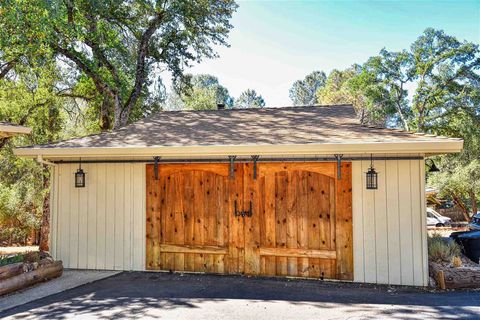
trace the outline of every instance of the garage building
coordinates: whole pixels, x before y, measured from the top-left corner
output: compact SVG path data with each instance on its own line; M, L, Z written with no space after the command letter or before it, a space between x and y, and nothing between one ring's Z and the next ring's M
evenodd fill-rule
M186 111L161 112L115 131L43 145L16 149L16 155L35 158L52 166L51 215L51 254L63 261L66 268L123 270L161 270L269 276L284 276L347 280L359 282L425 286L428 282L426 218L425 209L425 156L462 151L463 140L361 125L351 105L232 110Z

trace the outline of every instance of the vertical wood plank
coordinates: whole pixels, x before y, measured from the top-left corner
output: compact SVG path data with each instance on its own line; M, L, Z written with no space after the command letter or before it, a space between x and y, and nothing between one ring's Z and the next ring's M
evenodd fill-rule
M147 244L145 240L145 235L143 231L145 223L144 217L145 215L143 203L147 200L144 196L144 190L146 187L143 180L145 165L141 164L136 164L133 166L132 183L133 221L133 235L132 250L133 270L138 271L143 270L143 253Z
M214 237L217 246L225 247L226 245L225 240L226 230L228 226L225 222L225 217L226 219L225 212L227 211L228 201L228 195L224 192L226 192L226 188L225 177L214 175L212 179L215 179L214 190L214 198L216 210L215 213L216 214L214 228ZM214 261L214 266L213 271L216 273L224 273L225 271L224 265L225 261L224 255L213 255Z
M386 187L385 194L386 192L387 215L387 226L389 273L388 271L389 277L388 283L397 285L401 284L401 261L400 244L399 203L399 186L398 163L397 160L386 161L385 175L386 179Z
M287 171L282 171L275 174L275 190L276 197L275 201L276 215L276 248L286 248L286 234L287 230L286 226L287 222L286 211L287 213L286 203L287 189L289 184ZM287 276L287 257L276 257L276 274L279 276Z
M158 200L153 200L155 208L154 211L155 216L154 221L154 228L153 232L156 239L153 246L154 263L158 269L167 269L166 262L167 258L166 253L161 252L160 247L161 244L166 243L166 238L168 235L166 230L167 222L167 204L170 196L167 192L167 186L169 183L168 176L163 176L161 173L163 166L159 166L158 180L155 181L155 190L154 195ZM153 170L152 173L152 180L153 176Z
M49 220L50 230L49 244L50 252L55 260L57 256L57 240L58 234L57 236L58 228L58 167L53 166L50 169L50 201L51 210L50 208L50 222Z
M364 186L362 182L363 173L362 168L362 162L356 161L352 163L352 213L353 235L354 272L354 282L365 282L364 256L364 246L363 203L363 194Z
M184 185L185 190L184 215L184 237L186 245L193 245L195 242L195 235L194 231L195 229L194 190L194 176L193 172L188 172L185 174ZM191 272L195 271L195 254L190 253L185 255L185 270Z
M116 189L115 187L116 183L115 179L116 175L114 165L108 164L106 167L106 172L105 205L105 215L106 219L105 224L106 228L105 233L105 268L108 270L115 270L115 237L117 225L115 219L116 221L115 209Z
M87 222L87 239L85 239L87 244L87 269L97 269L97 262L96 264L97 257L97 218L98 214L97 209L97 195L98 181L97 177L98 171L98 164L89 164L87 169L88 183L88 197L87 201L88 205Z
M184 178L185 173L182 172L182 174L178 174L174 176L174 185L176 198L174 202L173 210L173 223L170 227L173 231L173 243L178 244L185 244L184 217L185 208L184 210L185 195ZM184 271L185 267L185 261L183 253L175 253L174 256L174 270L180 271Z
M298 187L297 197L298 205L298 214L297 231L298 247L302 249L308 249L308 218L310 207L309 209L308 192L308 172L302 172L299 182ZM303 277L309 277L309 258L298 258L298 276Z
M69 251L70 245L70 203L72 194L71 193L70 182L74 183L70 178L70 164L63 164L59 165L60 173L59 177L60 185L59 191L60 195L59 200L59 221L60 229L58 243L58 258L63 261L63 265L66 267L70 267Z
M385 177L386 168L385 161L375 161L375 167L378 173L378 188L375 192L375 226L376 250L377 266L376 270L377 276L377 283L387 284L389 280L389 262L388 245L387 222L387 214L386 210L387 206L386 201L386 175Z
M250 203L252 203L253 216L244 218L245 242L245 273L256 275L260 274L260 257L259 253L260 241L260 208L258 199L259 193L260 195L258 180L253 180L253 163L244 163L244 201L243 210L248 211L250 207Z
M421 231L422 235L421 236L422 250L423 272L423 286L428 286L429 279L428 260L427 230L426 221L426 209L425 186L425 160L419 160L420 172L420 190L421 196L420 200L421 208Z
M124 243L124 232L125 216L124 212L125 208L125 195L124 191L125 177L125 164L119 163L113 165L115 183L114 187L115 189L114 206L113 204L114 210L115 227L114 236L114 270L122 270L124 266L123 264L124 260L124 253L123 249Z
M270 173L264 175L264 186L263 193L264 197L259 199L259 201L264 201L265 205L265 212L263 217L265 229L265 246L269 248L276 248L276 216L275 218L276 211L275 190L276 186L275 181L275 176ZM276 257L264 257L265 265L265 275L272 276L276 274ZM259 170L261 165L259 164Z
M220 209L216 206L217 202L215 198L216 194L215 189L216 188L214 174L208 172L204 172L204 177L203 181L204 185L204 203L205 205L203 230L204 234L204 245L215 246L216 244L215 234L216 228L216 219L217 215L216 211ZM214 273L214 256L211 254L204 254L204 267L206 272L210 273Z
M399 199L401 199L399 206L399 213L400 217L399 222L399 228L403 228L400 233L401 280L402 284L413 284L413 255L412 248L413 244L412 237L412 208L411 195L410 160L402 160L398 161L399 179Z
M336 271L338 279L345 280L353 280L353 265L352 212L352 179L351 162L344 162L341 167L342 179L337 181L336 220L335 218L337 256L336 263L337 269Z
M377 263L376 254L376 246L375 223L375 191L364 189L363 196L363 225L365 226L364 235L364 255L365 282L372 283L376 283L377 280L376 275L376 267ZM369 161L362 161L362 185L366 186L365 176L365 172L367 172L370 165Z
M141 187L142 185L141 192L142 194L141 199L141 203L142 211L141 209L142 220L141 218L142 232L141 239L140 239L143 244L141 247L142 260L141 261L142 270L146 270L146 223L147 209L146 200L147 196L146 189L146 165L142 164L141 165L141 182L142 180Z
M243 203L243 187L244 183L243 174L243 164L237 163L235 165L235 178L231 179L227 178L230 192L229 193L229 207L228 212L230 233L229 234L229 250L228 261L229 273L238 274L244 273L244 229L243 218L238 216L234 216L235 204L236 202L237 206L238 211Z
M205 233L204 227L205 223L205 192L204 177L204 173L200 171L194 171L194 194L195 216L195 228L194 226L195 239L194 244L199 245L204 245ZM195 272L205 272L205 258L203 254L195 254Z
M83 269L87 269L88 251L88 199L88 195L90 192L90 185L92 181L89 178L88 172L90 171L90 165L84 163L83 168L86 173L86 184L85 188L77 188L79 193L78 212L78 252L78 268Z
M132 182L133 178L132 176L133 164L129 163L125 163L123 167L124 173L124 182L123 187L124 199L123 214L124 219L123 242L123 270L133 270L132 261L132 255L133 257L132 247L134 227L132 216L133 204L132 193L133 195Z
M286 192L286 201L287 207L286 216L287 220L286 229L286 247L288 248L297 249L297 222L298 218L297 191L299 187L299 171L295 170L290 171L288 176L289 182ZM297 258L287 258L287 274L290 276L298 276L298 269Z
M107 269L106 260L106 239L107 231L112 227L111 225L107 227L106 210L106 190L107 186L106 177L107 172L106 169L106 164L98 164L97 167L97 195L96 216L97 220L96 227L96 267L99 269Z
M160 269L160 254L159 250L160 242L160 206L165 200L162 192L162 196L160 196L160 182L154 179L154 169L153 165L146 165L146 195L147 193L146 202L146 266L147 270L156 270Z
M417 286L421 286L424 284L423 273L423 258L422 245L423 241L422 236L422 222L425 218L424 213L421 197L422 191L420 188L421 184L420 161L416 160L410 160L410 164L411 172L410 176L411 194L412 239L413 273L413 284Z
M70 203L70 216L69 235L70 239L69 256L69 268L78 268L79 230L79 221L78 217L79 209L79 190L74 185L74 172L77 170L76 165L71 164L69 169L69 173Z
M323 219L329 219L328 212L323 212L322 210L321 185L319 178L315 173L309 172L307 181L309 210L308 215L308 247L311 249L321 249L321 233L320 229L323 223ZM320 259L310 258L309 261L309 276L313 278L318 278L321 276L320 265Z

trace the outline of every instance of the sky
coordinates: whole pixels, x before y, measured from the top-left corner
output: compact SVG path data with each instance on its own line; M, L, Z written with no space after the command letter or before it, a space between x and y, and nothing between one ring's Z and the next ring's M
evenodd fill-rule
M265 98L267 108L291 105L288 93L293 82L304 77L314 70L329 72L333 69L344 69L355 63L363 63L370 57L377 54L383 47L391 51L407 49L416 38L428 27L444 30L447 34L455 36L459 39L480 43L480 0L472 1L418 1L237 1L239 6L231 21L234 27L228 38L229 47L215 47L220 58L205 60L186 71L193 74L209 73L218 77L221 84L227 88L232 96L237 97L246 89L254 89Z

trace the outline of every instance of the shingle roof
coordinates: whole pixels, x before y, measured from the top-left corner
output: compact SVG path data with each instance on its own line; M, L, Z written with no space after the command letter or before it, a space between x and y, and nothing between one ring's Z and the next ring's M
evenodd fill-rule
M111 148L134 147L187 146L231 145L271 145L325 143L360 143L383 142L427 142L462 141L459 139L442 137L424 134L415 134L400 130L370 127L361 125L351 105L337 105L335 106L313 106L255 109L238 109L191 111L174 111L162 112L124 127L118 130L59 142L54 144L35 146L39 148Z
M228 155L248 156L255 155L280 156L284 155L359 154L383 153L396 154L423 154L427 155L458 152L462 149L463 141L459 139L412 133L399 130L369 127L360 124L351 105L338 105L336 106L320 106L230 110L192 111L179 111L161 112L115 131L68 140L46 145L40 145L14 149L15 155L32 157L45 157L52 159L87 157L106 159L118 157L133 158L158 156L167 157L222 157Z

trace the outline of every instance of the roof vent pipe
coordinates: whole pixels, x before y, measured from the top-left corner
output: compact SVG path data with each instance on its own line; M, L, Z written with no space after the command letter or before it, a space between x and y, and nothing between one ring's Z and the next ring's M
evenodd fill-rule
M224 110L225 108L225 104L223 103L218 103L217 106L217 110Z

